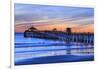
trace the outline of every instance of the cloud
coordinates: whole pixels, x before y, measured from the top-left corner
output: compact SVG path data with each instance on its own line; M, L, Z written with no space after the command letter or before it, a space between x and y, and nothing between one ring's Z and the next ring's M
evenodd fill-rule
M23 27L31 25L38 26L36 27L40 26L43 27L41 26L46 26L53 25L52 27L54 27L54 25L58 25L58 24L61 25L68 25L65 27L71 26L69 27L75 26L90 25L88 24L94 23L94 9L92 8L74 7L61 6L57 6L41 5L25 4L15 4L15 26L16 28ZM26 28L22 29L24 30Z

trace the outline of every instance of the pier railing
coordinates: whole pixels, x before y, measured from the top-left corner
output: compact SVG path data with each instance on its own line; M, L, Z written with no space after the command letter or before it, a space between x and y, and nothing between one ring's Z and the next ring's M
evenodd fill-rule
M70 33L58 31L26 31L28 32L24 32L24 37L27 38L39 38L44 39L55 40L59 40L69 42L74 42L85 43L89 44L87 43L92 44L94 43L94 33Z

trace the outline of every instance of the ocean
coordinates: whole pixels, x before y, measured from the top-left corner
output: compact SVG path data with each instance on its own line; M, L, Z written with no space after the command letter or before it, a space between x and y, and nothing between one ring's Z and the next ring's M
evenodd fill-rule
M67 62L85 61L90 61L94 60L94 45L92 44L88 44L80 43L72 42L66 43L65 41L53 40L46 39L34 38L25 38L23 33L15 33L15 38L14 43L15 41L14 46L15 44L14 49L14 57L15 57L14 59L15 65L21 65L36 64L52 63Z

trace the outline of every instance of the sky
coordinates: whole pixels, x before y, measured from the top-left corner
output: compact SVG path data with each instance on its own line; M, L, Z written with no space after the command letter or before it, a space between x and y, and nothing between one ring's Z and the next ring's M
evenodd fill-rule
M20 4L16 3L15 6L14 10L15 12L14 14L15 18L15 32L23 32L29 28L29 27L33 26L37 28L37 29L42 31L45 30L53 30L51 29L55 28L59 31L65 31L68 27L72 28L72 32L94 32L94 10L93 8L79 7L63 6L54 6L46 5L30 4Z

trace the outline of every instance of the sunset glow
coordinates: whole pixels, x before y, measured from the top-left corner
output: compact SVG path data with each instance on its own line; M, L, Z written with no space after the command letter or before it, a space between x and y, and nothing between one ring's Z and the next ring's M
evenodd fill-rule
M59 31L65 31L67 27L68 27L72 28L72 32L94 32L94 12L93 8L89 8L75 7L59 6L53 6L43 5L39 5L23 4L15 4L15 12L16 10L15 15L15 32L23 32L29 28L29 27L33 26L39 30L41 31L50 30L54 29L55 28Z

